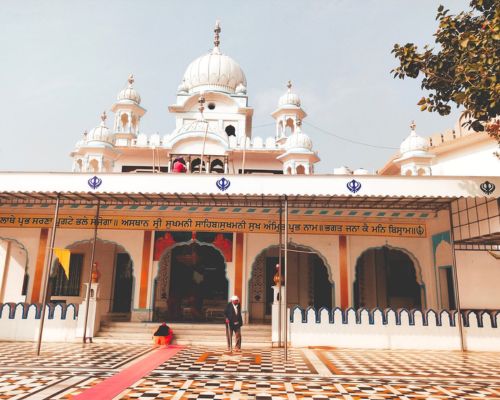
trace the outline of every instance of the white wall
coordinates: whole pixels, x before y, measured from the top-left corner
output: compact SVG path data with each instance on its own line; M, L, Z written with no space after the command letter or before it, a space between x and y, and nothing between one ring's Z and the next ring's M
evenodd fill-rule
M363 310L360 314L360 319L356 322L356 312L352 310L347 310L344 317L348 320L343 322L343 312L339 309L333 310L333 323L330 322L328 312L324 309L319 316L319 322L316 322L315 310L308 310L306 314L307 319L303 323L301 310L295 309L293 313L293 322L290 323L289 338L291 345L296 347L317 346L327 346L349 348L406 349L461 350L461 345L459 328L453 324L448 313L444 310L439 316L431 312L427 316L427 324L424 323L425 319L420 311L414 312L414 324L410 324L410 315L406 310L402 310L400 319L398 324L396 312L391 309L387 314L387 322L383 324L383 315L381 310L374 310L371 324L368 310ZM483 315L482 320L483 327L479 327L477 315L473 314L469 317L468 327L464 327L464 342L466 350L481 351L500 351L500 315L496 316L496 328L492 327L491 318L487 315Z
M496 259L485 251L456 251L457 265L457 269L461 307L465 309L500 309L500 292L499 288L500 280L500 260Z
M23 309L21 305L16 306L15 311L15 315L13 319L9 318L9 309L7 305L4 305L2 314L0 318L0 340L13 341L35 341L38 339L40 324L40 317L36 318L36 310L34 306L30 307L25 319L22 314ZM49 318L48 305L45 313L44 326L42 341L47 342L65 342L75 340L77 327L77 319L75 315L75 308L69 306L65 319L62 318L62 307L59 305L55 307L53 318Z
M34 280L39 243L40 233L41 229L33 228L26 229L18 228L0 228L0 238L6 240L10 240L19 247L23 247L26 251L27 261L26 259L27 267L27 271L29 275L28 294L27 298L30 299ZM24 297L20 299L21 292L17 293L13 299L4 298L4 301L12 301L16 302L21 300L24 301ZM11 286L10 278L6 286ZM20 286L22 289L22 281Z
M500 160L494 154L498 149L498 144L492 140L491 141L483 142L465 147L453 152L446 154L440 155L436 158L434 163L431 168L433 175L464 176L485 176L498 175L500 170Z

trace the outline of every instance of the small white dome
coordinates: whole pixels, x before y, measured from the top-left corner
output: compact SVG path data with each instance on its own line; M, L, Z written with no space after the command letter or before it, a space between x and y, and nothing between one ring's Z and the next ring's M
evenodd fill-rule
M312 151L312 141L307 134L301 132L300 125L299 125L294 133L288 137L286 142L285 147L287 151L294 150L303 150Z
M221 53L219 47L220 44L219 35L221 31L219 23L217 22L214 30L215 34L213 50L209 53L198 58L191 62L184 73L183 82L188 93L207 91L222 91L230 94L239 93L243 93L235 89L241 89L240 84L246 89L247 84L245 75L239 64L230 57Z
M112 135L105 123L107 116L105 112L101 115L101 124L90 131L86 136L86 140L87 144L90 142L99 142L112 143Z
M133 88L134 78L132 74L131 74L128 79L128 83L129 83L128 87L124 89L118 94L117 99L119 102L126 101L124 102L131 101L138 104L142 103L141 102L141 98L137 91Z
M409 136L401 143L400 147L400 151L401 155L410 152L427 152L429 147L427 139L418 135L415 130L416 126L414 122L410 125L411 131Z
M280 97L279 102L279 107L288 106L292 106L299 107L301 106L301 102L299 96L291 91L292 85L290 80L287 85L288 89L286 93Z

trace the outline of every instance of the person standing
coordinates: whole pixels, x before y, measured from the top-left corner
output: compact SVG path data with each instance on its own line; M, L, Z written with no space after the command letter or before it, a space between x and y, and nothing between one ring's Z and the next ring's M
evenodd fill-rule
M235 351L239 352L241 349L241 327L243 324L241 312L241 308L238 296L235 295L231 297L231 301L227 305L224 312L226 320L225 319L228 344L228 350L232 350L231 348L232 336L234 332L235 338Z

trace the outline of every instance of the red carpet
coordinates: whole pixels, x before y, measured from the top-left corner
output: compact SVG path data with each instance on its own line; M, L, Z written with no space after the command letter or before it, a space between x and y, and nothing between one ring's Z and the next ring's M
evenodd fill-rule
M91 388L84 391L72 399L82 400L111 400L136 382L150 373L150 372L173 356L184 347L172 345L167 348L161 348L152 352L150 355L136 362L117 374L105 380Z

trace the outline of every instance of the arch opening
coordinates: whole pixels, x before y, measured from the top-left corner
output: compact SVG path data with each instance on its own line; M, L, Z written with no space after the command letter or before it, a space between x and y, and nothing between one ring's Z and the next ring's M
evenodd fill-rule
M334 284L330 267L320 253L306 246L291 244L289 248L287 285L288 283L287 299L288 307L293 307L297 305L303 308L312 307L319 309L323 307L330 308L334 305ZM279 248L276 244L261 251L254 261L252 268L252 275L249 281L249 298L248 305L250 321L262 323L270 322L272 312L274 276L279 259Z
M224 173L224 163L219 159L217 159L211 162L210 171L212 173Z
M99 297L98 306L101 314L114 313L125 314L125 319L129 318L132 308L134 293L134 269L132 257L125 247L115 242L97 239L94 260L97 266L99 285ZM65 247L71 251L69 277L56 258L51 268L50 294L51 302L78 301L70 297L85 297L85 285L88 281L91 257L92 241L88 240L83 240L71 244Z
M421 309L424 291L415 263L410 256L401 250L391 248L386 246L365 250L356 262L354 288L354 308L394 308Z
M226 276L226 261L221 251L212 244L196 241L189 241L180 243L165 251L160 258L158 275L156 280L154 300L154 318L157 322L161 320L178 321L219 321L223 318L223 312L228 300L228 280Z
M225 131L228 137L231 136L236 136L236 130L234 126L232 125L228 125L225 129Z

